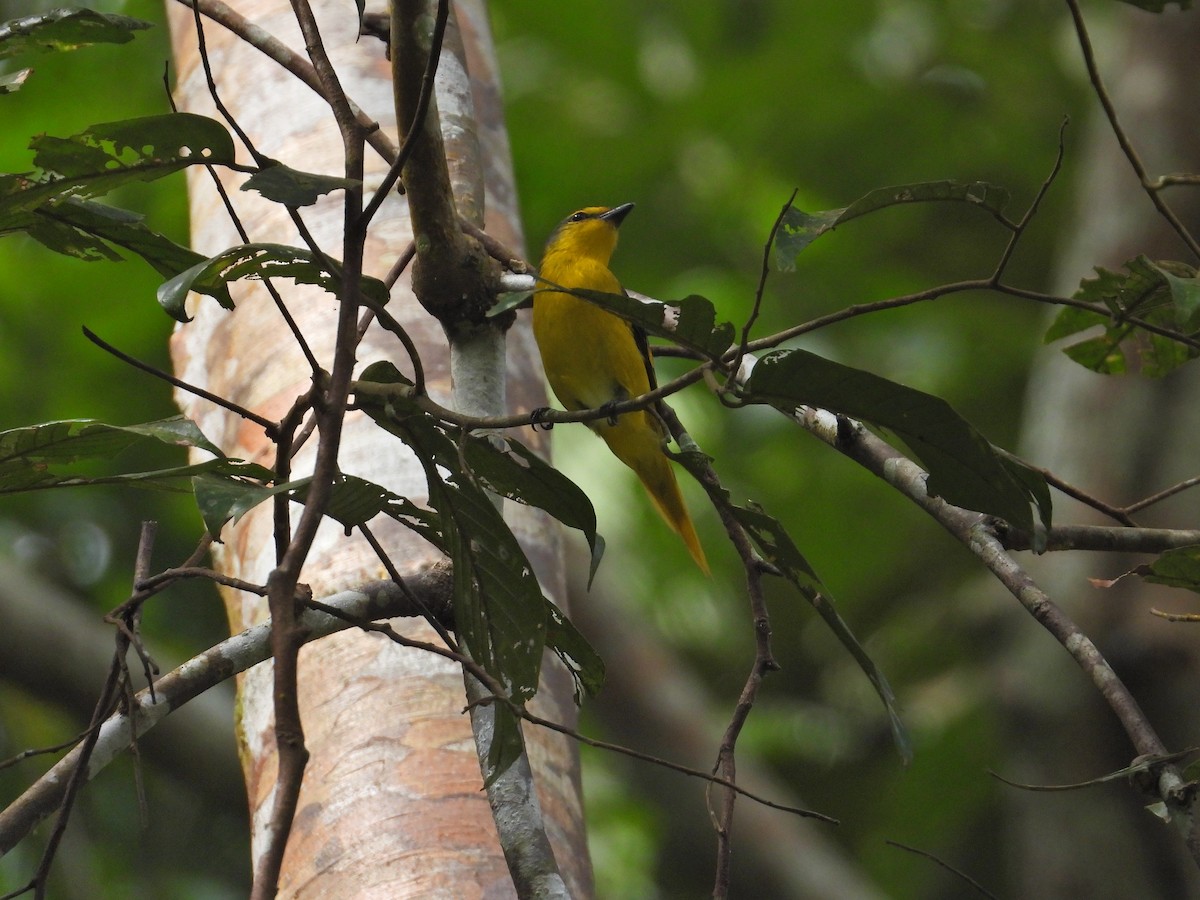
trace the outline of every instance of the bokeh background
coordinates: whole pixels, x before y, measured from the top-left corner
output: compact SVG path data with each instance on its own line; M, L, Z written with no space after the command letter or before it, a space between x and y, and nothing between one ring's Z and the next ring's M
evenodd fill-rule
M611 1L603 4L500 0L491 4L529 255L569 210L635 200L613 267L627 286L665 300L700 293L739 326L751 308L769 226L794 188L803 210L837 209L877 187L946 178L1007 186L1018 218L1052 168L1063 118L1070 117L1063 168L1007 270L1012 285L1066 293L1098 263L1113 267L1136 252L1183 258L1155 232L1148 205L1102 129L1064 3L1047 0ZM964 897L971 888L931 861L887 844L892 840L936 854L1001 896L1198 896L1196 873L1180 860L1175 839L1122 783L1084 793L1024 795L987 774L1037 782L1079 782L1127 764L1133 753L1073 663L955 542L876 479L765 410L729 411L696 386L673 403L738 501L755 500L782 519L894 686L916 745L913 765L902 767L871 686L802 599L780 584L769 589L778 672L769 678L740 744L741 771L772 796L838 817L841 826L812 826L739 802L735 897ZM857 319L805 336L800 346L943 397L990 438L1121 503L1170 483L1184 463L1155 455L1189 427L1182 410L1198 379L1187 369L1150 388L1121 386L1089 373L1065 373L1041 339L1051 311L1015 298L977 292ZM715 574L701 577L623 468L581 427L555 429L556 462L592 495L609 552L592 592L575 600L579 623L609 661L610 686L584 714L584 731L707 769L754 656L750 615L733 556L698 491L687 489ZM100 684L111 637L99 617L127 594L140 521L160 521L159 565L183 558L201 525L186 496L93 488L0 499L0 623L35 622L34 639L0 653L0 758L79 732ZM130 763L114 766L87 791L61 857L63 897L242 897L248 883L245 813L226 698L168 725L142 751L150 804L142 822ZM124 425L173 413L167 387L126 368L85 342L80 325L165 368L171 323L153 301L157 276L140 262L87 264L58 257L20 235L0 239L0 429L81 415ZM898 207L849 223L805 250L796 273L770 275L757 337L844 307L990 273L1009 236L987 214L958 204ZM714 844L701 785L610 754L585 750L585 782L600 897L683 898L710 892ZM162 24L125 45L36 57L25 88L0 100L0 165L6 173L29 170L28 138L166 110L167 41ZM1091 589L1084 575L1112 577L1129 567L1122 560L1032 561L1062 604L1096 634L1175 749L1195 743L1193 638L1148 614L1142 594ZM1196 129L1184 102L1196 12L1154 16L1111 1L1084 7L1104 72L1120 86L1153 171L1197 169ZM168 667L221 638L225 621L215 594L197 588L172 592L146 615L157 660ZM110 197L145 214L153 228L187 238L181 175ZM39 849L32 842L0 862L0 890L28 878ZM36 760L0 772L0 797L13 798L40 768ZM1145 523L1195 527L1196 502L1182 498ZM92 7L162 23L155 2L93 3ZM0 0L0 20L52 6ZM1064 522L1084 516L1063 504Z

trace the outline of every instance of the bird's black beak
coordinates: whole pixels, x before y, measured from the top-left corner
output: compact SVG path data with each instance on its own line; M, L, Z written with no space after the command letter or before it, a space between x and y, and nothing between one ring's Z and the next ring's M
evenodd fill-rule
M624 219L633 209L635 204L631 202L620 205L605 212L599 215L598 218L612 223L614 227L619 227Z

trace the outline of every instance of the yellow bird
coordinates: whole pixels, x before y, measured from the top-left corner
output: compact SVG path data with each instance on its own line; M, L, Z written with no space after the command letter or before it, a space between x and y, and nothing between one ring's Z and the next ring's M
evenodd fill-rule
M600 307L562 291L540 286L533 297L533 329L549 384L561 403L569 410L591 409L646 394L656 383L645 332ZM588 423L620 460L634 470L667 523L680 535L697 565L708 575L709 567L679 489L669 458L664 454L666 430L655 411L648 409ZM629 203L613 208L589 207L569 215L550 236L539 271L546 284L623 295L624 289L607 266L618 241L618 227L635 204Z

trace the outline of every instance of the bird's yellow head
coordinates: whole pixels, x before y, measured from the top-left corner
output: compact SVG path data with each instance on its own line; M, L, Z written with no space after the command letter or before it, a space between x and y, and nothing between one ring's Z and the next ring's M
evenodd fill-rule
M607 265L617 244L619 226L634 206L632 202L615 207L589 207L576 211L561 222L548 240L545 255L561 253L588 258Z

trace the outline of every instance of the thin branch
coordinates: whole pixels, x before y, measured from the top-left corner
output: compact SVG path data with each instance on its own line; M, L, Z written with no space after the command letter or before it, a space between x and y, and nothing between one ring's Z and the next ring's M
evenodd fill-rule
M1183 491L1200 485L1200 475L1185 480L1134 503L1124 507L1122 511L1127 514L1132 514L1162 501Z
M1120 123L1115 107L1105 87L1099 71L1091 41L1077 0L1066 0L1072 19L1089 79L1107 117L1112 131L1144 190L1159 213L1170 225L1180 239L1196 257L1200 259L1200 244L1165 201L1157 190L1129 137Z
M397 122L404 135L400 150L391 164L388 171L363 212L362 221L364 227L369 223L400 177L403 169L412 152L416 137L422 132L436 83L435 78L442 51L442 46L449 14L449 0L439 0L431 40L431 44L412 121L408 124Z
M1182 530L1133 527L1069 526L1054 526L1046 533L1044 550L1049 551L1063 551L1072 550L1105 552L1157 554L1182 547L1200 544L1200 530ZM1031 537L1023 531L1009 530L998 537L1007 550L1032 550Z
M1069 117L1064 117L1059 129L1057 154L1051 170L1043 182L1020 221L1016 223L991 277L992 282L998 285L1016 249L1018 243L1036 214L1043 200L1060 171L1065 157L1065 134L1069 121Z
M886 844L931 860L969 885L980 894L992 900L999 900L996 896L984 888L974 879L930 852L915 848L893 840L885 840Z
M208 18L225 28L281 66L321 97L325 97L323 85L313 65L269 32L248 20L221 0L175 0L190 9L194 5ZM397 151L396 147L374 119L366 115L353 100L346 100L357 124L367 136L368 143L386 160L394 159Z
M234 131L260 168L272 162L259 151L251 139L221 99L211 67L203 23L199 8L192 5L194 25L196 29L198 52L210 96L219 112ZM265 277L263 283L313 372L319 371L320 367L307 341L271 278ZM229 217L243 243L250 243L250 238L214 166L206 165L206 169ZM289 210L293 217L299 216L294 210Z
M274 437L278 424L213 393L184 381L175 376L123 352L99 337L86 326L82 326L82 331L85 337L94 344L120 360L136 368L192 394L207 400L238 415L262 427L269 437Z

